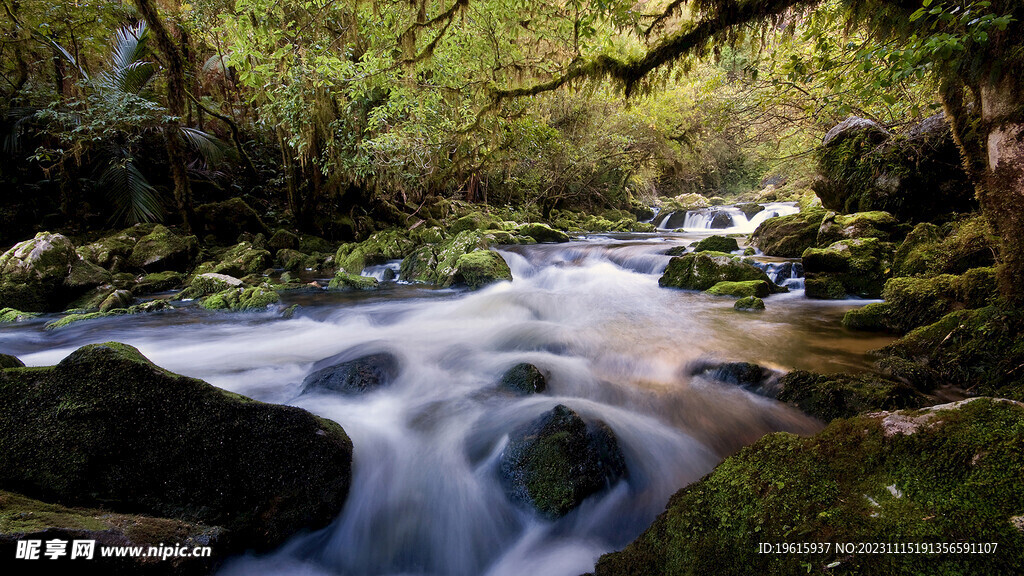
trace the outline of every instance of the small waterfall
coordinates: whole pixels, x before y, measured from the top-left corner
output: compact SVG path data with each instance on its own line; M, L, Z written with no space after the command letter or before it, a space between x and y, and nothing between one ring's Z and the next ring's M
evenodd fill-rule
M794 202L775 202L762 204L764 209L748 218L746 214L734 205L730 205L699 209L682 212L670 212L660 217L657 227L661 230L674 230L681 229L686 232L714 231L726 234L739 233L752 233L761 223L770 218L798 213L799 209Z
M397 279L401 264L401 260L392 260L384 264L380 265L369 266L363 269L360 275L374 278L381 282L391 282Z

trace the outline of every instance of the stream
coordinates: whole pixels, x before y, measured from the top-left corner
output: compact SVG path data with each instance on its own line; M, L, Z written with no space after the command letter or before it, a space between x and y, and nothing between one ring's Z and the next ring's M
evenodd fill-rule
M783 404L690 372L698 361L749 361L782 371L804 369L825 372L871 370L868 351L890 342L887 337L846 332L839 324L844 312L866 301L812 301L804 298L799 277L791 279L792 292L767 298L765 313L733 311L733 299L658 287L658 279L669 260L665 250L710 234L702 230L676 233L591 235L569 243L498 248L516 279L474 292L386 282L374 292L299 292L284 294L282 306L260 313L215 313L193 305L162 313L97 319L50 332L42 329L47 318L0 327L0 349L36 366L54 364L83 344L113 340L131 344L162 367L262 401L295 405L342 424L355 446L352 484L345 509L329 527L299 535L271 554L235 557L220 569L224 576L264 574L572 576L591 571L598 556L628 544L652 522L675 491L709 472L721 459L772 431L813 434L822 424ZM499 481L498 460L510 432L561 403L588 419L602 420L616 433L630 476L556 521L545 520L507 498ZM316 361L354 349L367 352L390 351L401 359L401 371L392 386L357 397L326 392L299 395L302 381ZM505 369L520 362L534 363L549 375L545 394L516 398L495 388ZM772 272L788 261L762 258ZM301 304L294 316L284 317L283 309ZM385 266L365 272L385 275Z

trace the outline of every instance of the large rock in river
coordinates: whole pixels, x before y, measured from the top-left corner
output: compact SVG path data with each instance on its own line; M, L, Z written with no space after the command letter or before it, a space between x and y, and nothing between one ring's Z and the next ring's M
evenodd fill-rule
M805 251L802 258L802 263L806 276L805 285L807 297L821 299L842 299L849 295L865 298L879 298L886 281L891 275L892 260L894 249L893 244L874 238L865 238L838 241L825 248L813 248Z
M332 391L348 394L359 394L389 385L400 372L400 359L390 352L378 352L352 358L352 350L315 363L313 372L304 379L302 392Z
M143 269L147 272L157 272L171 270L185 272L193 266L199 250L198 241L195 236L178 236L162 225L156 225L151 233L141 238L134 247L128 261L130 267Z
M799 213L790 215L770 218L762 222L752 235L750 244L758 248L768 255L773 256L794 258L800 257L804 250L816 246L818 234L823 220L827 213L818 207L812 207Z
M728 254L713 252L698 252L672 258L659 281L659 286L698 290L708 290L720 282L736 282L752 280L763 280L771 287L776 286L764 271L737 257Z
M787 433L772 433L720 463L709 475L677 492L651 527L622 551L602 556L594 569L597 576L684 574L744 575L849 574L878 576L900 574L1024 574L1024 532L1021 528L1024 498L1022 435L1024 406L1015 402L980 398L917 411L880 412L834 422L818 434L807 438ZM836 543L848 543L881 543L896 547L922 543L960 543L972 547L994 542L987 553L939 554L888 553L859 554L837 549ZM782 546L828 542L814 553L786 553Z
M265 404L225 391L195 379L175 375L152 364L134 348L116 342L83 346L52 368L0 370L0 488L66 506L100 506L118 512L142 513L225 528L236 548L266 549L280 544L296 531L324 526L338 514L346 498L351 476L352 444L341 426L294 407Z
M575 412L563 405L559 405L532 422L514 431L501 457L501 475L507 491L514 500L530 504L545 517L552 519L562 517L581 503L585 498L609 487L627 475L625 460L612 431L602 422L587 423Z

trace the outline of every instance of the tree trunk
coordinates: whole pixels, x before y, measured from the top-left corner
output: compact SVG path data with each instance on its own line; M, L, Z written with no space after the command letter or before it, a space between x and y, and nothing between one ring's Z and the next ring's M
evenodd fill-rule
M981 123L987 136L985 140L985 168L979 200L994 232L1000 239L998 279L1001 296L1014 306L1024 306L1024 90L1019 77L1013 73L1006 73L1001 80L983 83L980 88Z
M167 98L168 110L175 119L167 123L165 130L165 140L174 186L174 199L185 230L191 232L193 216L192 193L187 173L185 146L181 136L181 121L186 111L186 91L185 64L180 48L164 24L153 0L135 0L136 7L151 29L158 48L164 56L164 63L167 68Z

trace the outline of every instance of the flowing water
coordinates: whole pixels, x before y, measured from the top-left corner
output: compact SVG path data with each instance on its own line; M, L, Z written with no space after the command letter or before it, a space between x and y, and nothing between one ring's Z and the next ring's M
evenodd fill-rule
M657 212L653 220L659 230L681 230L685 232L699 232L714 229L716 232L730 234L734 233L747 234L754 232L761 223L770 218L798 213L799 209L795 202L774 202L761 204L764 209L749 217L741 210L735 206L730 205L675 212Z
M702 376L691 376L689 366L704 359L750 361L781 370L854 371L871 368L865 351L886 344L885 338L845 333L838 322L844 312L864 301L820 302L805 300L800 289L768 298L766 313L734 312L731 299L658 287L658 278L668 261L665 249L694 240L693 234L591 236L571 243L501 248L516 280L473 292L388 283L375 293L286 293L282 308L254 314L213 313L194 307L147 315L106 318L45 332L40 320L0 328L0 351L17 355L29 365L52 365L82 344L114 340L130 343L160 366L263 401L293 404L341 423L354 442L354 477L345 509L329 527L297 536L270 555L237 557L226 564L221 574L468 575L574 576L591 570L599 555L626 545L649 525L677 489L709 472L720 459L771 431L815 432L822 424L787 406ZM498 475L498 459L510 432L561 402L588 419L601 419L616 433L630 476L557 521L545 521L505 497ZM402 370L392 386L357 397L323 393L299 395L302 380L316 361L354 348L368 352L389 350L401 358ZM502 371L519 362L532 362L550 375L547 393L515 398L495 390ZM782 281L796 274L788 261L764 259L766 267ZM295 302L302 305L294 316L285 318L280 309ZM387 266L366 271L385 277Z

